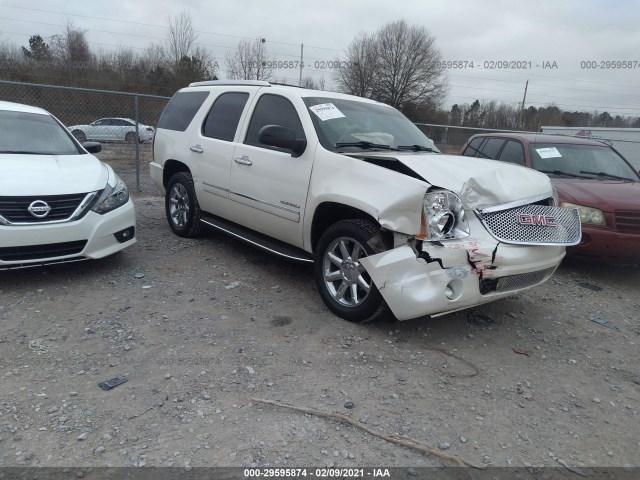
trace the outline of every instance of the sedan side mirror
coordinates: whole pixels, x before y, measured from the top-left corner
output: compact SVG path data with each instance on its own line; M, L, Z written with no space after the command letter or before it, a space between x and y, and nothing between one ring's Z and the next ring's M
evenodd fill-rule
M278 125L266 125L260 129L258 137L259 142L268 145L291 150L293 152L292 157L298 157L303 153L307 145L306 139L297 139L294 131L286 127Z

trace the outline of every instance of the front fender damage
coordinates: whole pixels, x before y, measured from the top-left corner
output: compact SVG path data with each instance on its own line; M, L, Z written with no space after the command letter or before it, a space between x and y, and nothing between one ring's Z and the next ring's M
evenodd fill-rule
M453 311L489 301L480 297L479 284L484 275L495 269L496 255L499 243L495 242L480 243L474 239L465 241L449 241L445 243L411 242L393 249L361 259L360 263L364 266L394 315L401 320ZM447 288L453 295L451 299L447 297Z

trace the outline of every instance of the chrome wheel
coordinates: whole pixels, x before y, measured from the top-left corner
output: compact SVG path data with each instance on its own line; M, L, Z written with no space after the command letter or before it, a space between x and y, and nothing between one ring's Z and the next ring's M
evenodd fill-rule
M186 188L181 183L175 183L170 191L169 198L170 203L169 206L169 212L171 220L176 227L181 228L185 226L189 218L190 207L189 204L189 196Z
M367 298L371 290L372 283L371 279L364 268L358 260L367 256L365 249L359 242L352 238L346 237L339 237L332 241L325 252L323 260L323 276L326 288L335 301L346 307L356 307L362 304Z
M78 142L82 144L83 143L86 141L86 136L83 131L78 130L74 130L72 133L72 134L76 139Z

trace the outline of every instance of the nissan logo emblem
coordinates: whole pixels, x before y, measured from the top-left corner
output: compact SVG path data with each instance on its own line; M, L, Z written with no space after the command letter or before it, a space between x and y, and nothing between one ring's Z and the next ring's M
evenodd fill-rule
M43 218L47 216L51 211L51 207L45 202L41 200L36 200L29 205L28 210L31 214L33 216L37 218Z

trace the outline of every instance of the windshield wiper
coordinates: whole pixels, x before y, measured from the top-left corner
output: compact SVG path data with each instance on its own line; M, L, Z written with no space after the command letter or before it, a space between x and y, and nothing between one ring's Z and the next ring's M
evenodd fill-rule
M358 142L348 142L336 143L335 146L336 148L347 147L356 147L364 149L376 149L391 150L395 151L399 150L388 145L382 144L376 144L371 142L365 141Z
M589 174L587 175L592 175L605 178L621 180L626 181L632 181L631 179L624 177L614 175L603 172L579 171L581 172L579 173Z
M588 178L581 175L566 172L558 170L537 170L540 172L548 174L552 174L560 176L566 176L576 178Z
M436 152L433 148L420 145L416 144L412 145L398 145L397 148L399 150L408 150L416 152L423 151L432 152Z

